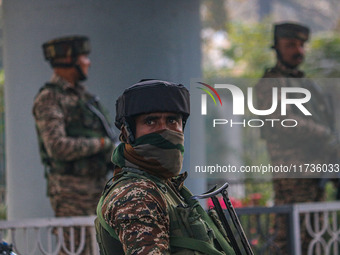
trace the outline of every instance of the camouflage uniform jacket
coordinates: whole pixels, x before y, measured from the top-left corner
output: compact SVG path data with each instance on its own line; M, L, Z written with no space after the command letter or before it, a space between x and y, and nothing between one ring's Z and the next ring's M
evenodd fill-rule
M267 119L295 119L299 124L294 128L282 127L279 123L272 127L265 127L261 130L263 138L266 140L268 149L272 162L277 165L282 164L328 163L335 149L331 142L334 137L332 135L332 126L334 119L333 113L325 94L322 92L320 87L306 78L300 79L304 77L304 73L296 69L287 69L279 62L275 67L267 70L262 78L255 87L257 99L258 109L269 109L272 105L272 87L278 87L278 106L276 111L272 114L264 117ZM280 112L281 106L281 98L280 87L303 87L307 89L311 92L311 100L304 105L312 114L312 116L306 116L298 109L295 106L287 105L287 114L282 117ZM289 94L290 98L293 95Z
M153 180L147 178L129 177L122 180L118 179L117 184L103 198L103 204L99 203L97 212L102 214L105 221L115 232L119 239L125 254L143 255L148 254L192 254L199 255L204 253L196 251L170 246L170 240L175 236L182 238L189 237L193 239L208 243L214 246L216 237L212 230L200 216L194 207L188 206L187 200L180 194L186 174L182 174L170 180L161 180L164 184L161 189ZM229 245L226 249L228 254L235 254ZM108 254L118 254L112 251Z
M169 237L170 227L169 216L166 209L166 201L159 192L156 184L149 180L141 179L137 179L129 181L124 181L116 188L111 191L107 196L102 207L102 213L106 221L117 233L122 244L123 248L125 254L170 254Z
M84 102L94 97L87 92L84 86L78 84L74 87L69 83L60 77L54 74L50 82L56 88L42 88L34 100L33 113L35 119L39 139L47 155L50 161L49 164L50 170L60 174L69 174L79 176L93 176L102 177L106 175L107 171L107 165L110 161L111 149L104 149L102 138L107 135L99 118L96 116L84 106ZM101 108L99 104L95 106L100 110Z

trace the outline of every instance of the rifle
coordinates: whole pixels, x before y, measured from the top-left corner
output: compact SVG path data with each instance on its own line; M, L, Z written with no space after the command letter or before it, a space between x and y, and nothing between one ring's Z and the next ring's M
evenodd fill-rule
M88 102L87 100L86 105L89 109L92 112L99 118L107 134L107 135L113 143L119 143L119 136L115 134L114 130L113 129L108 121L102 112L97 109L93 104L93 103L97 103L98 105L99 99L98 97L92 97Z
M234 226L235 227L239 237L240 237L243 249L247 255L254 255L247 238L244 232L240 222L233 206L229 198L227 189L229 185L227 182L224 185L217 189L216 190L216 186L205 193L201 195L197 195L192 197L194 199L202 199L211 198L215 209L222 224L227 233L230 243L234 250L237 255L242 255L241 248L237 241L230 225L219 201L216 196L219 194L221 194L226 207Z

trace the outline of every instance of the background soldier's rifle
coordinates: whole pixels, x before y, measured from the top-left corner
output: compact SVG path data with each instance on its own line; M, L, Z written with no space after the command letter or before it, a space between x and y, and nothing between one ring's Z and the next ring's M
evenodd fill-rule
M112 142L116 144L119 143L119 136L115 134L114 130L113 129L110 124L106 118L94 105L94 103L98 103L99 102L99 98L97 96L92 98L87 102L86 101L86 105L89 109L92 112L99 118L108 136Z
M253 252L247 239L240 222L232 204L229 198L227 189L230 184L226 183L216 190L216 186L212 189L205 193L201 195L193 196L194 199L202 199L211 198L218 216L221 221L230 241L231 245L235 251L236 255L242 255L241 249L233 233L230 225L219 201L216 196L220 194L222 195L225 204L228 212L236 230L240 238L245 254L249 255L253 255Z

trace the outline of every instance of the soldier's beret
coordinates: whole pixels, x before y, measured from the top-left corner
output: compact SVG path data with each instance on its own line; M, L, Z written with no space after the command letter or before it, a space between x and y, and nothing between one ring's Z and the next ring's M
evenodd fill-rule
M42 45L44 56L46 60L51 61L52 61L59 58L70 57L75 57L81 54L89 54L90 52L90 47L89 38L85 36L66 36L68 37L63 37L54 39L47 42Z
M279 38L293 38L301 40L305 42L309 39L309 35L310 31L309 28L300 24L294 23L280 23L274 25L274 41L275 41Z

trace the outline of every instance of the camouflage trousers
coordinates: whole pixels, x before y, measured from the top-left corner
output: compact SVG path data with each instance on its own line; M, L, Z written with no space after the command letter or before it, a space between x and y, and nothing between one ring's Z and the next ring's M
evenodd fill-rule
M82 216L95 215L97 205L106 182L105 178L98 179L91 177L83 177L63 175L54 174L50 174L48 178L48 192L50 199L50 201L56 217ZM81 238L81 232L79 227L75 227L73 231L69 228L64 228L63 235L65 246L69 252L71 243L70 239L73 235L75 247L74 247L75 251L79 247ZM80 253L82 255L92 254L90 247L91 241L88 229L86 235L84 252ZM68 254L61 249L60 255Z
M302 178L289 178L285 179L274 179L273 183L274 187L275 195L275 205L282 205L305 202L312 202L323 201L325 196L325 192L319 188L319 183L320 179ZM275 228L277 234L275 240L275 244L281 253L278 254L289 254L289 244L290 236L288 235L289 221L288 217L284 215L277 215L275 222ZM306 230L304 217L302 217L300 221L302 252L302 254L307 254L308 246L312 239L309 235Z

